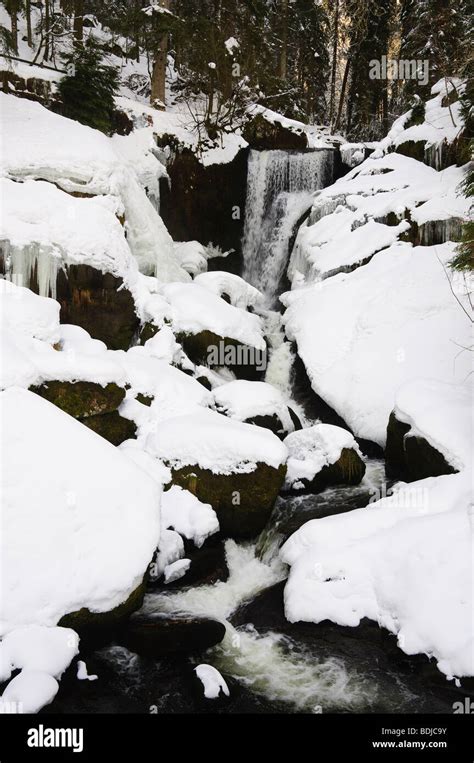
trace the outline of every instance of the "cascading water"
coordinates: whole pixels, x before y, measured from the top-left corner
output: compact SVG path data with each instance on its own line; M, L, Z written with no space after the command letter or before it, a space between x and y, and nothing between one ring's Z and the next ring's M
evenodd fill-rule
M267 151L251 151L249 156L245 224L243 240L244 279L261 290L271 305L278 295L278 288L288 260L290 239L298 220L310 208L313 192L331 183L333 176L333 152L330 148L305 152L275 150Z

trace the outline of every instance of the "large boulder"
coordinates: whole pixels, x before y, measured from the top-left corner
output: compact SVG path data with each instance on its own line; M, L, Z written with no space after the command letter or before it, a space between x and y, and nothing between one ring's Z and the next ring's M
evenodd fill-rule
M359 449L355 440L351 433L340 427L327 424L317 424L292 433L285 438L284 442L289 451L288 466L285 488L292 492L302 492L317 493L332 485L359 485L365 473L365 465L361 457Z
M185 614L175 615L169 615L162 613L156 613L150 614L139 612L130 618L118 638L119 642L132 651L142 656L160 658L203 651L221 642L225 635L226 630L224 624L217 620Z
M261 378L266 367L266 349L258 349L230 337L225 337L208 330L204 330L196 333L179 333L177 337L185 352L192 362L198 365L202 364L212 369L228 368L239 378L253 381Z
M277 437L266 429L235 421L209 410L203 410L193 414L181 416L161 422L155 433L149 435L146 445L148 451L165 462L171 468L173 483L187 489L202 501L211 505L216 512L222 533L234 537L251 537L263 529L269 517L276 498L284 480L287 450Z
M32 391L44 398L75 418L81 419L104 414L109 414L117 410L125 396L125 390L113 382L103 386L97 383L82 381L72 382L55 380L46 382L39 386L33 387Z
M111 627L141 604L145 576L159 540L160 528L160 488L152 479L121 452L89 431L86 427L47 401L27 390L12 388L0 394L3 446L2 495L2 526L4 549L2 564L2 628L7 631L24 624L69 625L83 632L100 625ZM24 473L24 464L28 463L28 479Z
M263 150L305 150L308 146L307 136L304 131L302 123L298 129L296 121L292 124L290 120L286 120L275 113L263 110L261 113L257 113L245 126L243 132L244 137L252 149ZM268 119L267 114L272 114L276 119Z

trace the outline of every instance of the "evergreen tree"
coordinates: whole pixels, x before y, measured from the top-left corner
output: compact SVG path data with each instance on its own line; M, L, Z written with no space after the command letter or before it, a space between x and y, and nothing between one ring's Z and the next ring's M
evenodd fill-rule
M76 48L65 60L67 67L71 72L60 81L58 88L63 104L63 114L84 124L110 134L112 127L112 115L115 108L114 97L119 87L119 73L115 67L105 64L103 58L103 52L97 42L91 36L83 45Z

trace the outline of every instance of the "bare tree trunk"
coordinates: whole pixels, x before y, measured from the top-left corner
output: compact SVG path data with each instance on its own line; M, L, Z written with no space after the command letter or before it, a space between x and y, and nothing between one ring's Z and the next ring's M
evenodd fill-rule
M15 53L18 54L18 21L17 12L18 10L16 1L11 6L10 17L11 15L11 26L12 46Z
M337 116L334 126L335 131L339 129L344 104L345 94L351 63L351 54L349 53L346 61L342 83Z
M166 95L166 73L168 45L168 34L164 34L160 41L159 49L157 50L154 58L151 82L151 94L150 101L153 106L157 102L161 102L165 107ZM170 10L170 0L162 0L161 4L163 8Z
M31 4L30 0L26 0L25 11L26 15L27 31L27 43L30 48L33 47L33 37L32 33L31 14Z
M282 38L279 63L279 75L282 80L286 80L287 76L288 41L288 0L282 0L281 12L282 18Z
M45 0L45 14L44 18L45 30L44 60L49 60L50 50L50 0Z
M84 5L84 0L74 0L74 43L75 47L81 46L83 39L83 27Z
M333 123L335 105L336 83L338 49L339 21L339 0L335 0L333 31L333 40L332 63L330 97L330 115L329 120L331 127Z

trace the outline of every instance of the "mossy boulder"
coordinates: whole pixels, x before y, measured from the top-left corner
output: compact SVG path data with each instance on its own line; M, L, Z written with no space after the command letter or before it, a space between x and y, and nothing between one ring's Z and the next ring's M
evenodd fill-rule
M198 497L202 502L211 504L218 517L222 534L235 538L247 538L255 536L263 529L269 518L279 492L283 484L286 472L286 465L281 465L278 469L263 463L257 463L255 469L249 473L217 474L194 465L172 469L172 482L188 490Z
M104 643L112 637L115 633L127 620L133 612L141 608L144 599L146 587L147 571L141 583L130 594L124 602L108 611L102 612L92 612L86 607L63 616L58 623L58 626L70 628L77 632L85 643Z
M277 414L266 415L257 415L244 420L244 423L248 423L268 429L281 439L284 439L288 432L285 428L281 420Z
M136 426L134 422L121 416L117 411L114 412L80 419L83 424L114 445L117 446L126 440L134 438L136 433Z
M411 434L411 424L400 421L397 417L395 411L392 411L387 428L387 440L385 453L386 463L386 475L392 479L400 479L407 482L448 474L452 474L457 471L446 461L445 457L424 438L416 435Z
M350 448L344 448L341 452L339 459L333 464L324 467L306 486L308 492L319 492L327 487L335 485L359 485L363 478L366 470L364 462L356 451Z
M236 377L240 379L255 380L262 378L266 365L266 350L259 350L234 339L220 336L208 330L193 334L181 332L177 337L177 341L181 343L185 352L191 361L197 365L205 365L214 370L225 366L235 373Z
M144 345L148 340L152 338L158 333L159 329L156 325L150 322L145 322L141 328L139 336L140 344Z
M57 278L57 298L61 306L60 321L64 323L77 325L85 329L93 338L101 340L112 350L128 350L139 327L139 321L135 311L134 301L129 290L123 287L123 280L108 273L104 273L88 265L69 265L66 269L59 272Z
M103 414L111 413L117 410L125 396L125 390L113 382L103 386L97 383L84 381L72 382L54 380L46 382L39 386L30 388L32 391L44 398L75 418L82 419Z

